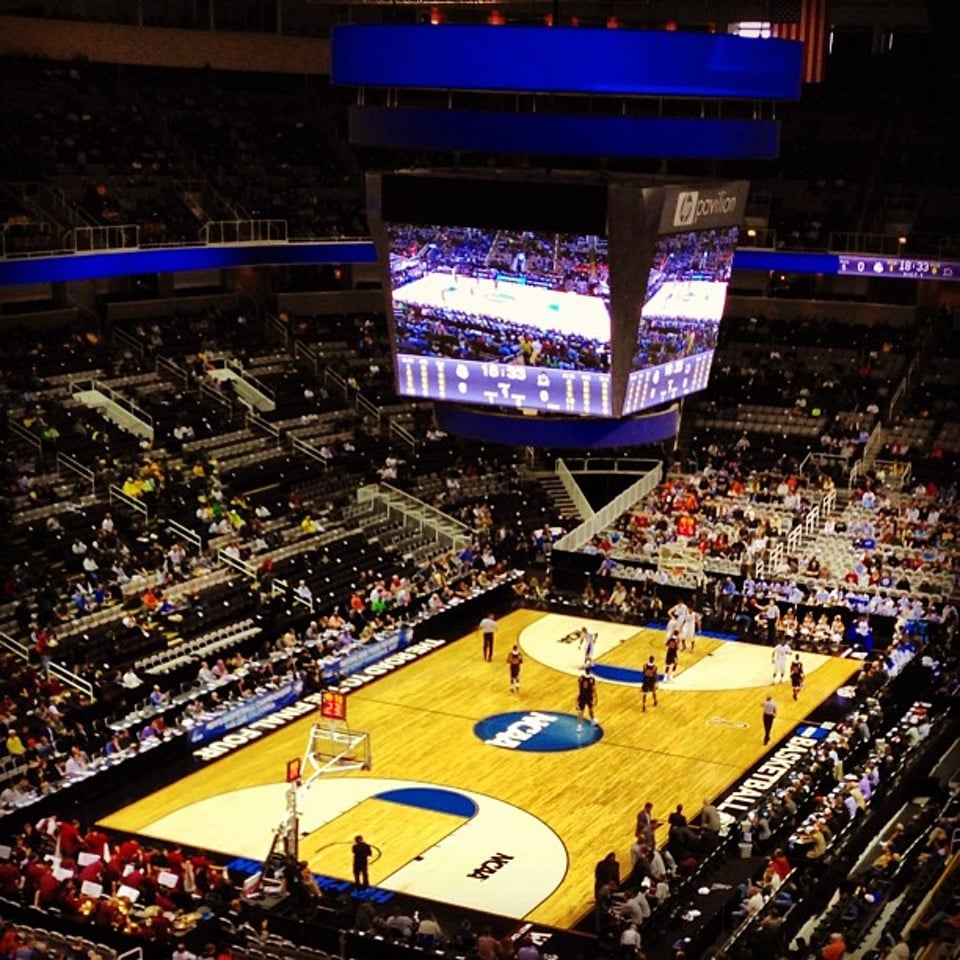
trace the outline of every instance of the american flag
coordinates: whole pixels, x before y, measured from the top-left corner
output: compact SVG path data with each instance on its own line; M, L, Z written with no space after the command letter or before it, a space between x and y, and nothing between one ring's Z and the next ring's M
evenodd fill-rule
M803 83L819 83L824 81L830 24L828 10L828 0L770 0L769 9L771 37L801 41L804 47L803 60Z

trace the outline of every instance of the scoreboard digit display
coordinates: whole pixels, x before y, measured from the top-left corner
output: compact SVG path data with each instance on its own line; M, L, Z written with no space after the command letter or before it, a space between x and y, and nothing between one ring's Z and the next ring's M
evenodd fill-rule
M340 692L331 690L324 690L321 695L320 708L320 714L325 719L341 721L345 721L347 714L347 700L346 695Z
M838 258L837 274L844 276L853 275L904 279L960 281L960 261L949 261L920 258L886 257L872 255L841 254Z

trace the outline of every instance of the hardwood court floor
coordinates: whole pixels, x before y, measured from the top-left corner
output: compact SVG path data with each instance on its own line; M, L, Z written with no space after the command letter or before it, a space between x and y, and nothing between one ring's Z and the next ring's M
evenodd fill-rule
M811 671L798 703L793 701L787 684L771 686L767 675L758 687L724 690L680 689L669 684L660 686L659 706L641 714L637 688L600 682L597 714L604 736L592 746L570 751L538 753L487 746L473 732L477 720L511 711L575 712L576 679L528 655L523 666L521 694L510 694L505 657L510 645L528 626L543 632L550 614L520 609L501 620L493 663L483 662L476 632L349 695L350 727L372 731L373 771L338 774L336 779L387 778L464 790L496 798L543 821L563 841L569 864L552 892L520 912L539 922L562 927L573 925L592 904L593 865L612 849L626 865L637 810L649 799L662 819L679 802L692 817L706 798L718 795L763 755L759 705L770 690L780 706L773 740L785 738L813 707L847 682L859 665L848 659L826 658ZM279 787L237 792L282 781L287 759L302 755L314 717L306 717L105 818L105 826L249 857L251 834L264 854L284 808ZM375 885L432 847L442 857L445 842L463 819L446 813L427 815L370 797L350 809L337 809L302 840L302 855L316 872L347 878L350 874L349 842L358 831L385 852L370 870ZM637 668L653 652L662 666L664 632L639 628L597 660ZM721 672L737 668L718 659L715 669L710 656L727 642L698 637L695 655L681 655L681 668ZM540 867L535 859L512 866L518 894ZM502 820L505 835L490 834L489 853L505 848L517 826ZM736 643L755 662L769 662L769 650ZM230 795L260 798L249 808L231 800ZM557 617L557 638L567 631L566 618ZM443 896L425 894L457 903L455 891Z

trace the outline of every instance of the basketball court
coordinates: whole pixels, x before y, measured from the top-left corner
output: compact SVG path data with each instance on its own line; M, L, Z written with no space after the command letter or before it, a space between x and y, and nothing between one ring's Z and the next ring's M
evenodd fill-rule
M691 815L738 779L769 749L762 746L761 701L772 691L779 708L771 749L858 669L856 661L802 653L807 680L799 701L793 702L788 684L772 685L771 649L743 642L698 635L694 653L681 652L678 676L659 688L659 705L641 713L637 671L652 653L663 670L664 631L520 609L501 619L493 663L482 660L479 634L473 633L350 694L347 715L351 728L370 732L372 770L327 771L300 794L300 854L317 873L350 879L352 838L359 832L375 847L370 882L385 889L570 928L592 906L593 865L611 849L628 865L636 812L649 799L662 819L679 802ZM105 826L261 861L284 814L287 760L303 756L318 717L312 714L107 817ZM597 727L575 717L576 680L584 650L570 635L584 625L597 633L594 654L598 682ZM511 694L505 655L516 640L524 652L520 693Z
M502 278L497 281L490 279L454 276L449 273L429 273L392 291L395 302L441 310L451 310L489 317L522 326L532 326L544 331L555 331L565 335L576 335L606 341L610 339L610 317L603 298L543 288Z
M642 306L642 317L666 317L679 319L720 321L723 314L728 286L727 281L713 281L692 280L665 282L649 300Z

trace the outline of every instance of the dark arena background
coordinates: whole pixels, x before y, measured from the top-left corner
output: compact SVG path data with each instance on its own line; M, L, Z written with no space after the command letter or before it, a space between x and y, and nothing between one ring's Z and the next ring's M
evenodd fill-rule
M30 958L607 960L937 959L957 956L960 837L957 629L960 235L955 7L947 2L842 0L436 0L1 0L0 356L3 448L0 727L0 957Z

